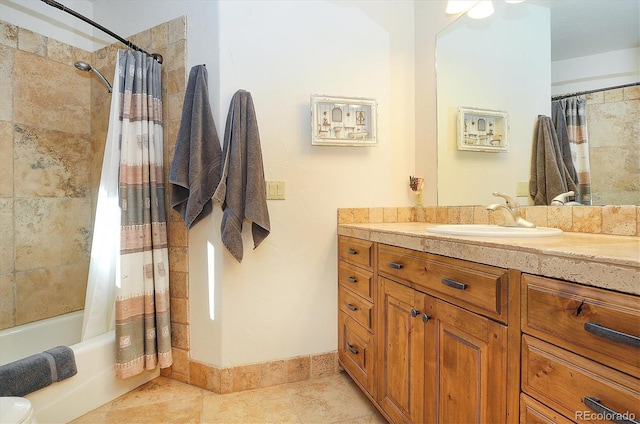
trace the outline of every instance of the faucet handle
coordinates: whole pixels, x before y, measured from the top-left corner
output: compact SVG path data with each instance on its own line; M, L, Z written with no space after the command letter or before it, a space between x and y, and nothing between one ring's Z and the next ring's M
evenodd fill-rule
M493 196L505 198L506 204L509 208L514 209L518 208L520 206L518 202L515 199L508 195L498 192L492 192Z

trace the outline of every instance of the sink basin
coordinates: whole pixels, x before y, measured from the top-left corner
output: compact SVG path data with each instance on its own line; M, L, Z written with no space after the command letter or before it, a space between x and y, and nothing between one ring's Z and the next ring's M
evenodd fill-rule
M554 236L562 234L562 230L557 228L541 227L530 228L518 227L507 227L485 224L442 224L434 227L430 227L425 230L428 232L442 234L474 236L501 237L537 237Z

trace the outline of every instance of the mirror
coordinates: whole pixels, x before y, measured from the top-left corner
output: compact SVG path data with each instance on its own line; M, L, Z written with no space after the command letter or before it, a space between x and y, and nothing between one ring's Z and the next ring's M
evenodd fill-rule
M475 20L463 15L437 35L436 54L437 76L438 174L438 206L483 205L497 202L491 193L496 190L516 197L521 204L533 204L528 194L532 144L538 115L551 115L551 96L596 90L628 84L637 84L640 79L640 0L577 1L573 0L528 0L524 3L507 4L502 0L494 0L495 14L483 20ZM609 100L604 103L604 92L587 95L587 106L593 204L640 204L640 118L640 85L626 90L627 99L622 98L622 89L606 91ZM477 151L461 150L458 145L459 108L471 108L506 114L508 118L508 151ZM624 169L627 175L612 177L612 170ZM620 196L615 184L623 184L626 192ZM620 97L620 103L611 103L616 96ZM627 135L617 133L622 129L628 131Z

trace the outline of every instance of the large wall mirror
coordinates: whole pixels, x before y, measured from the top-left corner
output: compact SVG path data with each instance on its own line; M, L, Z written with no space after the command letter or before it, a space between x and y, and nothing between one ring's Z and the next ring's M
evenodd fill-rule
M636 85L640 80L640 0L529 0L516 4L508 4L501 0L493 0L496 12L488 18L476 20L463 15L437 35L436 55L437 73L438 175L438 204L443 206L466 205L484 205L496 202L491 192L500 191L516 197L521 204L534 204L528 193L533 139L539 115L551 116L551 101L553 96L594 91L598 92L586 95L592 196L592 204L640 205L640 86ZM506 114L508 118L508 151L487 149L482 151L459 149L459 108L470 108ZM609 88L631 85L631 87L605 90ZM472 118L465 125L477 125Z

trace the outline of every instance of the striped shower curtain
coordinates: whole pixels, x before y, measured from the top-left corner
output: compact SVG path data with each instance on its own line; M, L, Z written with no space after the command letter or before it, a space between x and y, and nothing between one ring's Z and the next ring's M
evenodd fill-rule
M588 137L586 114L586 110L587 100L581 97L572 97L560 100L566 119L566 125L574 167L577 173L578 181L576 182L578 187L578 195L576 200L583 204L588 205L592 203L591 195L590 176L590 167Z
M161 85L161 66L156 60L140 51L118 50L118 90L113 94L119 96L121 128L120 148L119 195L121 214L119 272L116 290L116 376L126 378L140 373L146 369L165 368L172 364L169 306L169 275L163 163L163 139Z

